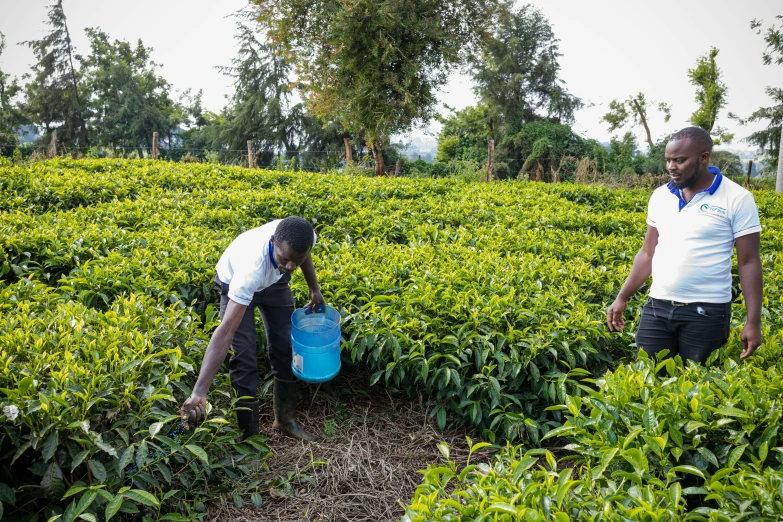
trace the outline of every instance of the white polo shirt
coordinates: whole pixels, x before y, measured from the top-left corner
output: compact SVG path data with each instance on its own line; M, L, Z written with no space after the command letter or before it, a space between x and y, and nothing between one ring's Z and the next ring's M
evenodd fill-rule
M698 193L686 204L680 190L673 188L670 183L655 190L649 201L647 223L658 230L659 238L652 262L652 284L649 295L654 298L684 302L726 303L731 301L731 276L732 258L735 238L761 231L757 206L751 193L721 174L717 167L709 167L715 178L710 187Z
M254 294L276 283L284 275L279 270L274 260L273 255L274 248L270 240L274 234L281 220L275 220L256 228L247 231L236 237L224 252L216 266L216 271L219 278L223 283L229 284L228 297L238 303L246 306L250 304ZM314 232L314 245L317 238Z

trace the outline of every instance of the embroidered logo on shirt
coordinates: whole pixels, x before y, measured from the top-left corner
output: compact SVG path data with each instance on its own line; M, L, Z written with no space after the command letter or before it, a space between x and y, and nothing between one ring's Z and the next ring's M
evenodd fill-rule
M727 213L726 209L722 207L715 205L710 205L706 203L700 206L700 211L706 213L722 217L726 217Z

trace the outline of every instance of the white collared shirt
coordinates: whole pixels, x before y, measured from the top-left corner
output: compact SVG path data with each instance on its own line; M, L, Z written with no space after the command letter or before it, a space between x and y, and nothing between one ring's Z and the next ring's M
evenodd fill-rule
M276 220L245 232L236 237L224 252L216 266L217 275L222 282L229 285L228 297L235 302L246 306L250 304L254 294L276 283L284 275L278 269L271 254L273 250L270 244L270 240L273 236L281 220ZM314 232L314 245L317 237Z
M716 167L709 167L715 178L710 187L696 194L689 202L685 203L680 190L674 189L670 183L655 190L649 201L647 223L658 230L659 239L652 261L652 284L649 295L653 298L686 302L726 303L731 301L731 272L734 243L736 238L761 231L757 207L752 194L731 180L724 177Z

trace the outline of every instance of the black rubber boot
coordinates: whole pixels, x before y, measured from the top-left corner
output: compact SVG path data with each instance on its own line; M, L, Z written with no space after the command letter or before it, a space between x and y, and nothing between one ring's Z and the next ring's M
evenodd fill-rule
M296 439L308 441L315 441L319 438L304 430L295 419L295 412L297 403L299 386L299 381L287 381L279 379L275 379L273 396L274 412L275 418L273 427L290 436Z
M253 401L236 401L236 407L241 408L236 410L238 426L243 432L243 440L253 435L259 435L259 415L260 403L257 399Z

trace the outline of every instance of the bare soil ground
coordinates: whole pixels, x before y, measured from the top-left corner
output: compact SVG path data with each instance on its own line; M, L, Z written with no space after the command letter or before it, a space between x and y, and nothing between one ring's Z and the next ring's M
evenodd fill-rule
M466 460L468 452L466 435L478 441L478 436L468 431L439 431L434 421L428 418L430 411L425 401L387 394L380 385L370 388L368 373L352 368L342 373L334 382L320 387L311 384L300 395L298 418L306 429L322 435L322 440L312 443L296 441L272 430L273 417L270 397L262 406L261 431L269 437L268 444L274 455L267 461L269 469L254 479L262 482L263 506L255 510L246 496L242 509L236 509L230 494L216 498L208 503L207 520L239 522L256 521L320 521L380 522L399 520L421 479L419 470L444 461L436 445L443 440L450 446L450 459L460 464ZM487 461L489 457L473 455L473 462Z

